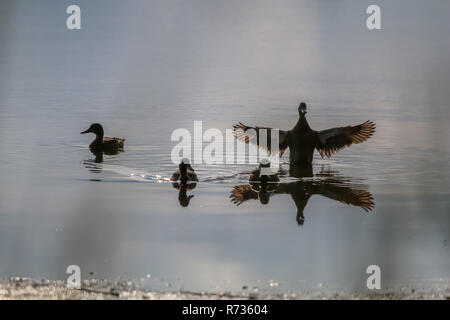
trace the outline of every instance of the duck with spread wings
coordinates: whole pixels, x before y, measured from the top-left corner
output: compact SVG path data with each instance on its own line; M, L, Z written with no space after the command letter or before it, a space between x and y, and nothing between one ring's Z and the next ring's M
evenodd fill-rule
M355 126L337 127L322 131L318 131L311 129L306 119L307 107L303 101L299 106L299 119L296 125L290 130L279 130L279 149L271 148L271 132L272 128L264 127L253 127L247 126L241 123L233 126L235 135L237 139L245 143L250 143L262 148L265 148L269 153L274 154L278 151L280 158L286 149L290 148L290 163L297 165L304 165L312 162L314 150L318 151L322 158L328 157L341 150L354 144L358 144L363 142L370 138L375 132L375 123L369 120L361 124ZM261 143L260 135L261 130L266 129L267 143Z

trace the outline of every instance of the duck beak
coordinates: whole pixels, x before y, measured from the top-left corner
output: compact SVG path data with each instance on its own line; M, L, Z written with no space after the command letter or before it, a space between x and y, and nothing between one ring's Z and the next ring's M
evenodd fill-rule
M304 102L300 103L300 104L298 109L300 114L306 114L307 112L307 107L305 103Z
M81 134L85 134L90 132L90 131L88 128L87 130L80 133Z
M188 170L194 171L194 170L190 164L187 165Z

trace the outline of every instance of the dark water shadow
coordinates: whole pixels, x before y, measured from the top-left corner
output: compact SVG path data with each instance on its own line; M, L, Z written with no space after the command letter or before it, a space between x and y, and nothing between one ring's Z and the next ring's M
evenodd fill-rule
M318 174L313 174L313 170L311 165L302 167L290 167L289 172L289 177L299 178L298 181L283 183L254 183L234 186L230 196L231 202L238 206L244 202L250 200L258 200L261 204L265 205L269 204L270 198L275 195L280 194L289 194L297 207L296 222L300 225L304 225L304 210L311 196L318 195L349 205L357 206L361 208L366 212L373 211L375 204L372 194L367 190L368 186L357 182L352 178L341 176L338 171L324 170L324 167Z
M91 149L90 148L90 152L96 157L93 159L87 159L83 161L84 166L90 171L94 173L102 173L102 167L98 164L103 163L104 159L104 155L117 155L125 151L121 149L120 150L105 152L99 151L95 151ZM96 179L91 179L91 181L100 181L102 180Z
M179 204L183 207L185 207L189 206L191 199L195 196L193 195L187 195L187 191L190 190L188 191L195 189L197 185L196 183L192 183L184 184L177 182L173 182L172 185L175 189L179 190L178 197Z

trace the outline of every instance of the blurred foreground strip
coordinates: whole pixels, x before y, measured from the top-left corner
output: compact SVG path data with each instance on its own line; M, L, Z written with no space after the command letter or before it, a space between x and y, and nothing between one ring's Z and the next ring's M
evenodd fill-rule
M240 300L246 303L255 303L253 299L263 300L364 300L448 300L450 296L450 279L427 279L428 285L418 289L411 288L406 286L389 288L384 290L348 293L342 291L338 292L320 289L313 291L295 293L271 294L254 296L244 292L237 293L223 292L212 293L183 291L163 292L156 292L138 289L133 281L89 280L82 281L81 289L67 289L65 281L60 281L16 277L0 280L0 300L130 300Z

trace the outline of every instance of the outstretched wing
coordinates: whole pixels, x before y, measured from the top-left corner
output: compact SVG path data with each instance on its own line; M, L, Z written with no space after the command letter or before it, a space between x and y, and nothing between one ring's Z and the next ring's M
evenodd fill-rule
M253 190L251 185L237 185L239 186L235 186L231 192L230 198L232 203L238 206L244 202L245 201L252 199L258 199L258 194L257 192Z
M357 144L363 142L369 138L374 134L375 130L375 124L371 121L367 121L359 125L335 128L330 129L317 132L318 136L318 140L316 146L316 148L322 157L326 156L329 157L333 154L353 144Z
M234 135L238 140L247 144L251 143L252 144L264 149L266 151L271 154L275 154L275 150L272 151L271 144L272 128L264 127L250 127L245 125L240 122L239 124L233 126ZM281 157L288 146L288 138L287 140L288 133L287 131L279 130L279 156ZM267 143L265 144L263 143L262 138L265 137L261 134L262 130L266 130Z

